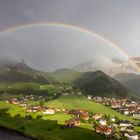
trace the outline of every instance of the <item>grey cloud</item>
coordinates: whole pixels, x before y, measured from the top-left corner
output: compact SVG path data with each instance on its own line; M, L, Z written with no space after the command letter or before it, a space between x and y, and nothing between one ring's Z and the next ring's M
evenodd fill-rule
M140 25L139 14L140 10L139 7L140 1L136 0L133 3L132 0L119 0L115 1L111 0L46 0L4 0L0 2L0 31L11 26L19 24L30 23L38 21L50 21L62 22L82 27L98 33L114 42L120 46L125 52L131 56L135 56L139 55L140 49L137 45L134 50L133 43L136 40L140 40L140 36L139 23ZM102 61L108 67L115 65L111 61L112 58L122 59L122 56L112 48L103 42L93 37L87 35L80 32L76 32L71 30L67 30L60 28L33 28L31 29L27 29L10 33L0 37L0 64L4 61L10 61L15 62L19 61L23 58L30 65L35 68L43 70L54 70L61 67L72 67L77 64L95 59L97 60L96 64L100 69L100 64L103 69Z

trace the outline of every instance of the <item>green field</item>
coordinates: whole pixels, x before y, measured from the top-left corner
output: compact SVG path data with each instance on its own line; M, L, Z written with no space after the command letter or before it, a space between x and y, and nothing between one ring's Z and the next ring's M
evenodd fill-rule
M33 114L31 112L30 115L37 119L31 119L31 117L25 117L30 114L25 113L23 109L17 106L9 104L2 102L0 102L0 125L3 126L17 130L25 134L26 135L31 136L40 140L70 140L75 139L86 140L90 140L94 139L99 140L104 140L106 139L104 136L97 134L93 131L93 129L92 125L86 124L81 124L81 126L80 127L70 128L65 128L61 127L64 125L65 120L67 120L73 117L74 116L67 115L62 112L54 114L55 115L43 115L43 119L34 117L40 114L36 113Z
M40 90L45 90L49 92L47 93L54 95L52 94L61 93L63 89L63 87L62 86L58 86L50 85L40 85Z
M132 118L127 116L125 116L119 113L114 110L104 106L104 105L97 103L96 103L93 101L89 101L86 97L80 96L63 96L55 100L50 101L46 103L47 106L59 108L74 109L84 109L92 113L100 113L113 116L117 116L121 119L132 120Z
M62 112L56 113L52 115L44 115L41 117L36 117L41 114L39 113L25 113L25 111L21 108L17 106L9 104L2 102L0 102L0 125L3 126L17 130L29 136L31 136L40 140L70 140L74 139L81 140L103 140L107 139L105 137L94 132L93 125L85 122L81 123L80 127L70 128L65 128L63 127L66 120L73 118L75 116L68 115ZM98 113L107 114L113 116L117 116L121 119L132 120L132 118L127 116L122 115L115 111L98 103L96 103L92 101L87 100L86 97L80 96L76 96L72 95L70 96L63 96L59 98L45 103L48 106L56 108L79 109L84 109L90 112L91 113ZM139 131L139 127L135 127L135 129Z

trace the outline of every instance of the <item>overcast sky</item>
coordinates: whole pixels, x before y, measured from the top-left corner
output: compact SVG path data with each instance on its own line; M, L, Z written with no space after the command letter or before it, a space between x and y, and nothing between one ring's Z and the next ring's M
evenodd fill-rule
M20 24L27 24L33 22L37 22L41 21L48 22L59 22L76 25L92 31L94 31L111 40L115 43L130 56L140 56L140 17L140 1L138 0L0 0L0 31L7 29L13 26ZM78 64L89 61L100 59L100 63L104 60L110 61L111 58L115 58L122 59L123 57L114 49L110 46L104 42L96 38L92 37L87 34L82 32L58 27L44 26L46 27L25 28L27 29L18 30L14 32L8 33L0 37L0 65L4 62L14 62L21 61L21 59L25 59L26 63L35 68L45 71L49 71L64 67L72 67Z

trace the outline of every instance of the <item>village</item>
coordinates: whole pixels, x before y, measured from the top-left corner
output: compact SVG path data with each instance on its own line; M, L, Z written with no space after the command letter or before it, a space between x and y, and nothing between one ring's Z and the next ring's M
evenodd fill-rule
M132 118L140 120L140 101L136 101L128 99L123 99L111 98L103 97L95 96L97 97L92 96L88 96L88 99L102 104L115 110L124 115L134 117Z
M40 116L47 115L52 115L56 113L64 113L72 116L72 119L66 120L65 119L64 128L68 128L79 127L82 125L87 124L92 125L93 129L93 131L99 134L105 135L108 139L116 140L119 139L137 140L140 138L139 135L134 128L140 125L139 123L132 122L127 120L122 120L112 114L112 116L99 113L93 113L83 109L75 110L77 109L68 109L64 108L58 109L60 108L47 107L44 103L34 104L29 104L28 101L34 100L34 96L32 95L26 95L23 100L15 98L10 99L5 101L7 103L16 105L24 109L26 113L39 113L42 115ZM138 102L125 99L119 99L102 97L98 97L88 96L88 100L97 102L116 110L121 113L125 115L129 115L133 117L135 119L140 119L140 103ZM39 98L40 100L44 97L40 96Z

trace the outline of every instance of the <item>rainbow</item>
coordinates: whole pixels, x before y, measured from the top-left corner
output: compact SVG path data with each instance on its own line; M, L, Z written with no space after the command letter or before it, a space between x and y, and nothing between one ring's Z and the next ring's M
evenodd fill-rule
M139 72L140 72L140 68L131 60L130 60L128 55L117 45L110 40L97 33L93 31L91 31L87 29L77 26L69 24L54 22L35 22L37 23L32 23L17 25L4 30L0 31L0 36L4 35L10 32L14 32L18 30L26 29L27 28L31 28L45 26L49 26L60 27L73 30L77 31L82 32L88 35L98 39L102 41L112 47L118 52L127 60L128 60L128 61L133 68L134 68Z

